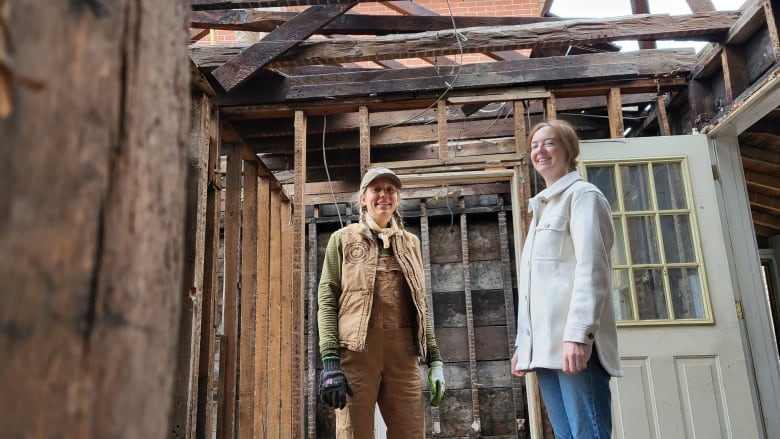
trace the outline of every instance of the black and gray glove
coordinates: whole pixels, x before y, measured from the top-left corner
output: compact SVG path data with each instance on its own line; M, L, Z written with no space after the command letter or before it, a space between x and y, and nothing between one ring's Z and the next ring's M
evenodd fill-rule
M340 365L340 359L336 358L327 358L323 360L323 369L320 376L320 398L323 403L335 409L343 409L346 405L347 395L353 396L353 392L348 383L346 375L343 372Z

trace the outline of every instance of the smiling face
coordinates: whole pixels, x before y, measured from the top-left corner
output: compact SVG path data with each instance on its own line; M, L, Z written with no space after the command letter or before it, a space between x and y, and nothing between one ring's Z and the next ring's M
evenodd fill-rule
M367 212L380 227L388 227L392 217L397 208L400 196L397 188L389 178L381 177L374 180L366 186L365 190L359 199L361 205L366 206Z
M544 179L548 187L568 172L568 166L569 158L566 150L561 143L561 140L557 138L555 130L549 126L545 126L536 131L531 140L531 147L530 158L535 169Z

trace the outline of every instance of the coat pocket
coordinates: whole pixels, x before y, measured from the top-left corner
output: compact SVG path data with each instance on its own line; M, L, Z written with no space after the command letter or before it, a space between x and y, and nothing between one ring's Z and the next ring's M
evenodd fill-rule
M543 260L558 260L561 256L565 238L568 231L568 218L563 216L555 216L548 218L543 218L536 227L533 254L534 259Z
M339 298L338 319L339 342L355 342L359 337L362 327L366 325L369 314L367 309L370 305L370 301L372 292L368 290L343 291Z

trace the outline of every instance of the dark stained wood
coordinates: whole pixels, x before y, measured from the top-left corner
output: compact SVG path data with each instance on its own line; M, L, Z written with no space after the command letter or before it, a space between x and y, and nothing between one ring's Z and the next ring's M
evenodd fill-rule
M293 198L282 206L288 212L286 217L289 221L285 224L288 231L285 243L288 249L289 259L284 260L291 275L289 290L292 313L289 328L292 334L290 341L290 359L292 366L289 388L285 390L292 400L290 411L292 429L291 430L292 437L303 437L305 421L305 406L302 395L297 394L304 386L304 363L305 355L303 351L305 337L303 329L306 321L305 312L306 273L304 262L306 253L305 240L306 197L305 190L307 179L306 142L304 134L307 130L307 120L303 112L296 112L294 125L296 133L294 160L295 178L295 186Z
M255 8L284 7L343 4L367 2L373 2L377 0L256 0L252 1L230 0L190 0L192 11L200 11L224 9L246 9Z
M724 80L727 103L733 102L735 98L745 90L750 85L748 68L744 48L740 46L725 45L721 54Z
M532 49L541 43L547 46L566 46L629 39L674 39L682 37L691 40L713 41L723 38L739 16L737 12L712 12L677 16L659 15L641 15L614 18L569 20L526 25L465 28L458 30L458 34L465 36L467 40L458 42L453 31L439 31L397 36L386 36L369 39L337 40L302 43L279 56L269 65L276 66L287 66L349 62L418 57L491 52L503 50Z
M325 35L378 35L412 33L428 31L453 29L453 22L457 28L488 26L523 25L543 22L560 21L554 17L489 17L421 15L370 15L344 14L316 30L314 34ZM234 30L260 32L269 32L295 17L299 13L295 12L240 10L214 10L210 11L195 11L190 16L190 24L192 28Z
M278 56L310 36L319 28L331 21L335 17L342 14L355 6L358 2L352 2L341 5L312 6L266 35L260 42L256 43L223 65L212 72L212 76L222 85L225 90L229 91L242 84L251 77L259 70Z
M170 435L179 320L182 308L187 159L190 121L189 74L185 52L187 4L173 1L150 8L132 1L45 3L21 0L2 3L1 99L11 96L0 118L0 161L4 166L0 179L6 189L0 196L0 273L3 277L0 298L0 373L2 433L3 437L160 438ZM10 68L16 68L18 75L8 76ZM166 90L162 93L147 93L151 89ZM45 80L41 88L32 85Z
M634 14L649 14L650 12L648 0L630 0L632 12ZM649 40L639 40L638 43L640 49L655 49L656 45L655 41Z

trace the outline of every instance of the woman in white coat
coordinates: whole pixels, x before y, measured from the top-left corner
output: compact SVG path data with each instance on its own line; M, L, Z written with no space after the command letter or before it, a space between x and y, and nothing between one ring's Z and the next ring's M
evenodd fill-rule
M557 439L589 438L610 439L612 430L609 380L613 376L622 376L618 353L616 324L610 292L611 274L610 254L614 239L610 205L600 190L591 184L583 181L575 170L579 153L579 140L573 127L565 121L553 120L537 124L530 132L530 158L535 170L544 178L547 187L530 200L529 210L534 214L521 256L521 262L516 349L511 361L511 373L522 378L528 370L536 372L542 397Z

